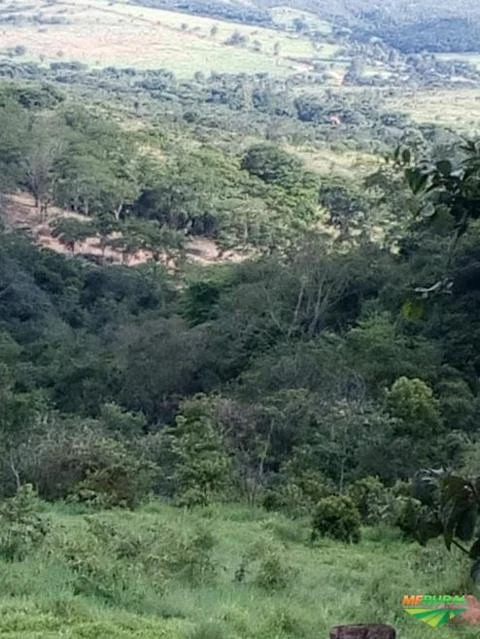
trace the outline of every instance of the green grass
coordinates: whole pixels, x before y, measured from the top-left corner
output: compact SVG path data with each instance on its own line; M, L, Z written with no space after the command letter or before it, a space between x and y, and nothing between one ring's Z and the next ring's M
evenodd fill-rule
M364 176L373 173L379 167L382 162L381 158L372 154L364 153L356 151L338 150L334 150L330 148L318 149L319 148L297 147L287 147L288 151L297 155L304 161L307 168L323 176L335 174L347 178L353 175Z
M9 563L0 560L0 636L6 639L93 638L184 639L327 639L329 628L338 623L381 622L394 624L406 639L424 639L431 630L402 613L400 602L405 593L447 593L455 589L463 592L465 567L455 553L449 555L439 543L424 548L401 541L394 530L365 530L363 542L354 546L324 540L312 547L308 540L308 521L295 522L281 516L239 506L216 506L189 513L154 502L134 513L115 511L97 514L93 519L102 521L107 532L92 538L82 508L49 507L44 513L53 526L42 547L21 562ZM258 555L241 582L235 579L245 553L255 547ZM197 532L213 534L214 544L210 551L199 548ZM89 572L81 562L90 554L97 557L95 579L88 581ZM276 575L286 579L285 587L276 589L265 585L265 570L268 578ZM207 558L213 572L198 573L198 560ZM434 630L439 639L451 636L451 628ZM466 629L460 636L470 639L478 636L478 631ZM110 527L122 542L112 542ZM262 561L270 556L274 558L266 569ZM69 555L76 558L70 564L65 558ZM142 543L137 548L133 542L137 538Z

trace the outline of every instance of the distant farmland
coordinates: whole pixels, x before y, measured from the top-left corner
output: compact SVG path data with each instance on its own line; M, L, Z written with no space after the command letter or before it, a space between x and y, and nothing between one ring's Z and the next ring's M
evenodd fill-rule
M37 62L58 60L83 62L92 66L128 66L140 68L168 68L181 77L190 77L195 71L241 73L266 72L275 75L284 75L311 69L313 58L329 59L334 57L338 48L326 43L314 47L309 39L295 34L258 27L239 25L218 20L103 0L66 0L32 3L21 0L8 6L3 12L3 22L0 26L0 51L5 55L14 55L16 59L30 60Z
M403 96L397 95L392 98L387 98L386 103L390 108L407 114L419 123L429 122L453 128L460 132L466 132L470 135L480 131L480 94L477 88L470 89L459 89L455 91L444 89L436 89L406 92Z

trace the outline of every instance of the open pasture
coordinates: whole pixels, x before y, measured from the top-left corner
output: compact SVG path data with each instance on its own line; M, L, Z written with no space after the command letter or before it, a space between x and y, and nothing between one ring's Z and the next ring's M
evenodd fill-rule
M477 88L468 89L448 90L449 89L415 90L405 91L402 95L398 94L394 96L386 98L387 108L408 114L418 123L431 123L448 127L470 136L480 133L480 94Z
M313 58L331 59L335 54L337 49L329 43L313 45L307 37L284 31L244 25L174 12L103 0L64 0L29 3L25 0L18 0L6 8L3 15L10 19L0 24L0 51L5 54L15 50L18 58L36 62L65 61L78 61L97 67L111 66L145 68L167 68L181 77L191 77L195 72L262 73L285 75L310 69Z

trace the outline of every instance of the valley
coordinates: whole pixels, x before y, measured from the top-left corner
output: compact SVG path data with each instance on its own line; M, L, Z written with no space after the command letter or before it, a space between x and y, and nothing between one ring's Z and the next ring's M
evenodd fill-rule
M431 629L402 608L406 593L467 596L468 611L433 631L439 637L477 638L480 589L480 313L480 11L470 0L334 0L135 0L0 0L0 572L0 637L10 639L327 639L334 625L389 624L405 639L424 639Z

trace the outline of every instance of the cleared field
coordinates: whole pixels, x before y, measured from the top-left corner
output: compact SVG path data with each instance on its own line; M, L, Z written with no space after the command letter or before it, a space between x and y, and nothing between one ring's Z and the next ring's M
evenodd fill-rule
M409 91L386 99L387 107L410 115L414 120L420 123L435 123L450 127L461 132L466 132L470 135L478 134L480 130L480 93L476 87L471 89L419 91Z
M335 152L329 149L323 149L323 150L293 147L287 147L288 151L297 155L303 159L308 169L322 175L330 175L334 174L346 177L352 177L352 175L366 175L376 170L382 161L378 156L353 151Z
M299 19L306 23L309 27L327 35L332 32L332 27L330 23L321 19L316 15L312 13L295 9L285 6L281 6L277 7L274 7L271 11L274 21L278 24L290 27L294 27L294 20Z
M306 37L271 29L239 25L207 18L104 0L64 0L29 3L25 0L20 0L4 9L9 17L14 16L16 23L0 24L0 46L3 53L22 46L20 58L36 61L62 60L83 62L93 66L128 66L140 68L168 68L181 77L191 77L196 71L240 73L266 72L275 75L286 75L311 68L312 57L330 59L337 51L336 47L326 43L315 48ZM234 34L238 44L227 44Z
M439 53L434 56L440 60L451 61L459 61L472 64L473 65L480 69L480 53Z

